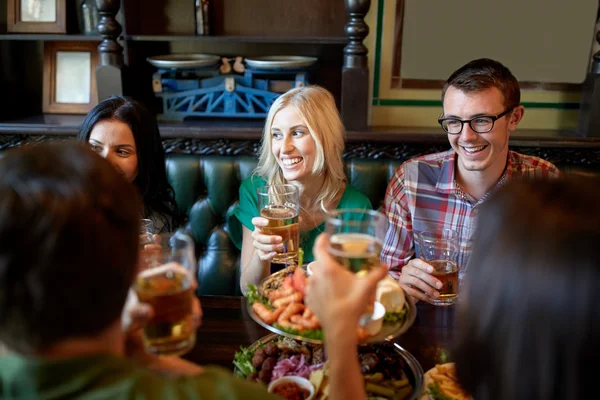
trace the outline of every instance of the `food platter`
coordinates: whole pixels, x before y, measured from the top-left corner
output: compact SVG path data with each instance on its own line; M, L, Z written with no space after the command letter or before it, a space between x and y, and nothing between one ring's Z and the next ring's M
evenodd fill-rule
M318 61L317 57L295 56L265 56L261 57L245 58L246 65L250 68L264 70L300 69L310 67Z
M323 386L323 374L327 375L327 363L322 345L309 343L281 337L275 334L269 334L236 354L234 361L234 373L249 380L256 380L266 385L284 374L288 376L296 376L296 371L302 371L315 387L315 400L327 399L329 393ZM362 373L365 379L365 386L368 393L373 386L369 384L376 371L382 370L376 365L369 365L369 354L377 354L378 362L391 362L401 369L402 376L409 387L397 386L397 391L390 397L378 395L382 399L389 398L407 400L416 400L423 391L424 378L423 369L414 356L399 345L389 341L382 343L362 346L358 347L358 355ZM267 377L259 371L267 362L266 358L271 354L266 348L274 344L281 349L281 353L274 355L278 360L277 364L271 366L272 370ZM306 356L306 359L301 361L302 367L295 367L292 362L282 368L278 365L280 360L300 355ZM257 349L263 349L264 358L256 363ZM376 385L385 385L389 388L394 387L387 382L380 381ZM384 369L395 370L387 364ZM319 382L319 371L326 371L321 373ZM250 361L253 366L249 365Z
M384 321L379 332L371 335L366 335L359 340L361 344L365 344L376 343L396 338L406 332L412 325L416 318L416 306L413 299L409 296L405 296L405 302L402 319L388 322ZM277 323L270 323L259 316L255 310L251 301L246 302L247 311L251 318L257 323L266 329L276 334L288 337L294 339L316 344L323 343L323 335L321 329L301 331L284 329ZM268 297L280 288L285 278L293 274L295 278L296 266L280 271L268 277L259 284L257 288L257 295Z
M380 342L393 339L401 335L407 331L414 322L416 315L416 308L413 300L409 300L409 307L406 319L403 321L393 324L384 323L381 330L378 334L371 336L367 339L361 342L367 344ZM288 337L293 339L305 341L310 343L319 344L323 343L323 340L319 338L313 338L300 335L296 335L277 328L271 325L267 324L258 317L250 305L246 304L248 313L254 321L266 329L276 334Z
M220 57L217 55L203 54L169 54L160 56L148 57L147 60L151 65L157 68L170 68L175 69L182 68L199 68L215 66L220 62Z

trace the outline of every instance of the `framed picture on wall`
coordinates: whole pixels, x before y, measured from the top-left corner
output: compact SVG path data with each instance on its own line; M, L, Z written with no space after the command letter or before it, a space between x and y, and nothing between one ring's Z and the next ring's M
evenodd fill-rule
M44 49L43 104L43 113L86 114L97 104L97 91L95 71L98 63L97 43L89 42L45 42Z
M7 0L7 32L33 33L66 33L66 0Z

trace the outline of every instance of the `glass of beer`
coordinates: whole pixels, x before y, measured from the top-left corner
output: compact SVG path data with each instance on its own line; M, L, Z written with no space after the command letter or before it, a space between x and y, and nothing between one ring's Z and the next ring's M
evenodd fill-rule
M133 288L140 302L148 303L153 308L154 316L143 329L143 337L145 348L148 353L163 356L181 355L187 352L194 346L196 334L193 316L193 299L195 295L193 288L196 261L193 241L189 236L181 231L170 234L154 235L154 243L146 244L140 253L139 272L134 283Z
M330 234L329 252L339 263L355 273L368 270L379 265L381 252L387 229L388 221L385 215L374 210L358 209L340 209L329 213L326 219L325 233Z
M299 192L296 186L289 184L281 185L268 185L257 189L258 197L258 207L260 216L268 220L268 226L261 228L266 235L273 235L282 237L283 248L272 260L273 263L286 264L296 260L298 256L299 240L299 228L298 224L300 207Z
M442 282L442 288L438 290L440 294L439 298L431 299L431 303L437 305L449 305L453 304L457 301L459 292L459 275L458 254L459 245L458 234L456 231L448 229L434 230L424 231L418 234L418 255L434 268L432 275Z
M147 244L153 244L153 235L156 231L153 221L149 219L140 219L140 232L139 230L140 245L142 247Z

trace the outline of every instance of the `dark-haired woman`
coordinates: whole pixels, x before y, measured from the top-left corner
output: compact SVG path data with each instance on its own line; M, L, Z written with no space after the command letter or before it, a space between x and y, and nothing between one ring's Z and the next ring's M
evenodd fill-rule
M598 360L600 356L600 303L598 299L598 284L600 280L600 253L597 248L600 242L600 181L596 179L582 180L554 180L510 183L482 208L473 252L470 263L471 267L459 314L460 338L455 354L457 373L462 386L477 400L547 400L595 398L598 386Z
M174 192L167 180L165 165L165 156L157 124L153 115L140 103L118 96L113 96L102 101L88 113L79 130L78 139L89 143L92 149L106 159L128 180L138 188L143 200L143 218L152 219L157 233L176 230L180 220L174 198Z

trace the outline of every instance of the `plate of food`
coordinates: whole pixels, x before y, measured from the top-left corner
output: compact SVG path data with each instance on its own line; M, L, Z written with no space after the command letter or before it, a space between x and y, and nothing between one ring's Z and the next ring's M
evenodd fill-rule
M427 371L424 375L424 390L420 400L473 400L470 396L466 394L459 384L456 375L455 364L453 363L437 364L435 367Z
M286 377L298 377L309 381L313 387L304 388L306 393L312 393L312 400L327 400L329 396L329 377L328 364L325 357L323 345L298 340L273 334L269 334L252 345L237 352L234 359L234 373L242 378L260 382L266 386L270 386L275 382L279 382ZM365 380L365 388L368 399L378 399L413 400L418 399L423 387L423 369L413 355L397 344L390 341L358 346L358 355L362 373Z
M268 277L257 286L249 285L246 293L248 314L259 324L272 332L292 338L318 344L323 342L323 331L317 318L303 302L305 289L308 277L305 268L292 265ZM392 339L406 332L413 323L416 317L416 307L413 301L392 278L385 278L378 284L377 293L377 301L383 308L382 314L378 316L374 314L382 309L375 303L373 318L366 318L367 322L357 327L357 335L360 343L374 343Z

